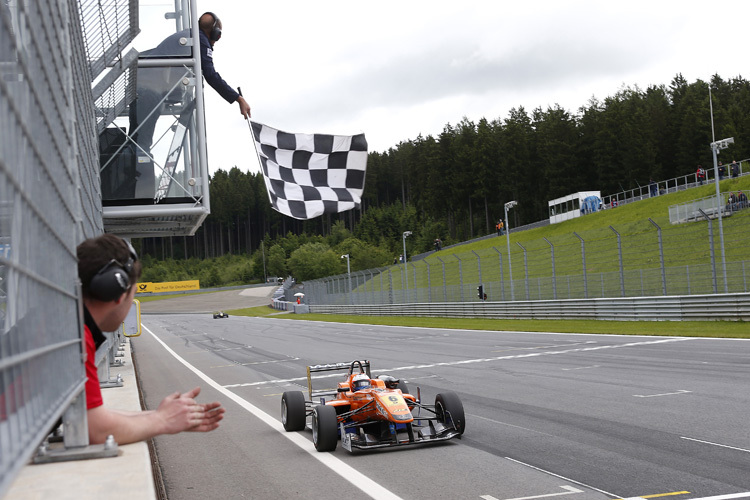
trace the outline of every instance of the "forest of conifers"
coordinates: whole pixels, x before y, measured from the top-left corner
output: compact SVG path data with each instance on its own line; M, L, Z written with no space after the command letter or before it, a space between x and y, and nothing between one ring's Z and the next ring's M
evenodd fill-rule
M720 153L724 163L750 156L750 83L739 76L725 80L716 74L709 82L698 80L690 84L679 74L667 85L654 85L645 89L625 87L603 100L593 98L573 112L556 106L528 111L522 107L511 109L506 117L482 118L476 123L464 118L454 124L446 124L440 135L407 139L385 152L369 152L364 196L361 209L301 222L281 215L270 208L262 175L233 168L215 171L210 183L211 213L194 238L148 239L141 241L141 251L155 258L203 258L255 253L264 239L266 247L288 236L330 235L336 221L361 242L381 249L389 258L400 253L403 231L412 230L415 235L407 240L409 255L431 250L434 239L439 236L445 244L491 233L506 201L520 201L511 213L511 227L546 219L548 200L580 191L598 190L605 196L647 184L650 178L662 180L696 172L697 165L712 166L712 131L709 91L710 84L716 140L734 136L735 144Z

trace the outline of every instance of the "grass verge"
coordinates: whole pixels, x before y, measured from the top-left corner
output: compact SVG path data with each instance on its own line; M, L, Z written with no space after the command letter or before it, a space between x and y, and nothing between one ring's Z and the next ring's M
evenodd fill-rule
M315 314L285 314L284 319L380 325L473 330L539 332L579 333L633 335L732 338L745 339L750 338L750 328L746 322L709 321L601 321L567 320L508 320L498 319L389 316L366 316Z
M258 306L254 307L240 309L228 310L224 311L231 316L236 316L259 317L275 315L284 315L284 317L289 317L285 311L280 311L272 308L268 306ZM323 314L318 316L324 316Z

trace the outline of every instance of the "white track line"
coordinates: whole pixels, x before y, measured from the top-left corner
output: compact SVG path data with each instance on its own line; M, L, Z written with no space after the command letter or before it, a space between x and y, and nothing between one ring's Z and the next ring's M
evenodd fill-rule
M314 458L370 497L376 500L401 500L401 497L397 495L337 458L330 453L321 453L316 450L312 442L296 432L286 432L280 421L274 418L242 398L223 387L212 379L182 358L144 325L142 325L144 330L150 334L177 360L213 388L232 400L276 431L310 454Z
M373 370L373 372L387 373L388 372L400 372L408 370L431 368L441 366L451 366L478 363L492 362L502 360L510 360L564 354L612 349L650 345L684 341L690 338L679 337L666 339L597 346L575 348L558 351L545 351L487 358L479 358L429 364L415 365L385 369ZM242 387L277 383L292 382L303 380L307 380L305 376L296 378L275 380L225 385L226 388ZM314 378L340 377L340 374L330 374L328 375L317 376Z
M687 440L715 446L722 447L739 451L750 453L749 449L740 448L707 441L682 436L681 438Z
M594 487L589 485L546 470L523 462L509 457L505 457L506 459L516 463L527 467L544 473L564 480L578 485L601 493L614 498L620 498L619 496Z
M689 499L687 500L729 500L739 498L746 498L750 497L750 492L741 492L743 493L730 494L699 498Z

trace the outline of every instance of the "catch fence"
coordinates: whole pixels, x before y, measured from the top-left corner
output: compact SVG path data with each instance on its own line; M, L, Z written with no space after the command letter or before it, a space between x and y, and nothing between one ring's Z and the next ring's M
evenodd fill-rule
M637 223L586 232L566 234L522 242L515 233L511 235L509 255L506 236L497 237L497 244L478 251L433 254L419 261L339 275L304 282L305 300L310 305L345 305L553 300L742 293L750 291L750 208L723 218L724 260L720 248L720 237L718 222L706 217L699 221L663 227L651 219Z
M0 3L0 177L0 498L60 417L66 422L65 445L88 445L85 414L81 308L77 272L76 246L82 239L103 233L101 198L98 171L98 151L91 76L84 47L80 14L83 3L96 4L93 0L7 0ZM127 0L106 3L107 10L113 5L128 5Z

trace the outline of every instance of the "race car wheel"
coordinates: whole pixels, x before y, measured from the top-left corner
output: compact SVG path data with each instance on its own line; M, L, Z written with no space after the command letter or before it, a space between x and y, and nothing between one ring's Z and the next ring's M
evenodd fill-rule
M401 390L402 394L410 394L406 383L402 381L399 381L398 385L397 383L397 389Z
M454 426L459 433L463 434L465 427L465 416L463 406L457 394L453 392L446 392L437 395L435 401L435 409L438 421L448 426Z
M299 391L289 391L282 394L281 411L282 423L286 431L299 431L305 429L306 417L306 406L303 393Z
M335 451L338 439L337 426L337 415L334 406L319 405L314 408L312 422L313 440L316 450L320 452L327 451Z

